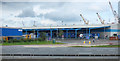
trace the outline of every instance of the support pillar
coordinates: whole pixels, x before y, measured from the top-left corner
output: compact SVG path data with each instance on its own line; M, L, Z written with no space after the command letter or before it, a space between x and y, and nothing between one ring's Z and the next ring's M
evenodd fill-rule
M50 35L52 40L52 30L50 30Z
M39 36L39 31L37 29L37 39Z
M90 33L91 35L90 31L90 27L89 30L89 40L90 38Z
M58 32L59 30L57 28L57 39L58 37Z
M33 30L34 32L34 36L35 34L34 40L36 37L35 29Z
M27 36L27 29L25 33Z
M77 30L75 30L75 38L77 38Z
M66 30L66 37L68 40L68 30Z

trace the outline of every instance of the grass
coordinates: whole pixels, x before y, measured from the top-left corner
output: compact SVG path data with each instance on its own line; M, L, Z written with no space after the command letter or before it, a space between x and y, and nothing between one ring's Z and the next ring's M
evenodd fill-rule
M120 45L102 45L100 46L69 46L72 47L120 47Z
M52 41L33 41L31 42L20 42L10 43L6 43L8 42L1 44L4 45L40 45L53 44L65 44L63 43L58 43L60 42L52 43Z

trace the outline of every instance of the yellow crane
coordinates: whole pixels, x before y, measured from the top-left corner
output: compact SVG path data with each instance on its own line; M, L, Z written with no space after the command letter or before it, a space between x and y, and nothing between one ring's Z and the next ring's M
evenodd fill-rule
M96 13L101 23L102 23L103 25L105 20L102 20L99 14L97 13Z
M116 21L119 23L118 16L117 12L113 9L111 2L109 0L109 4L113 14Z
M80 15L82 18L84 22L84 23L88 25L89 23L89 21L86 21L82 15L81 13Z

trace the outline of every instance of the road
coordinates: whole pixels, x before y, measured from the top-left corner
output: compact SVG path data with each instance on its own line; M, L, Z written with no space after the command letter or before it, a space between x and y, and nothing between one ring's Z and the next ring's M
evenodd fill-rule
M3 56L2 58L5 59L55 59L53 58L58 59L117 59L120 57L116 56L115 55L117 55L119 54L120 56L119 51L118 53L119 48L113 48L107 47L109 48L101 47L89 47L85 48L84 46L84 48L80 47L41 47L41 45L22 45L20 46L2 46L2 54L10 54L11 56ZM83 41L76 40L74 41L69 40L67 41L61 41L61 42L69 44L74 44L78 43L78 44L82 44ZM94 44L96 44L103 43L104 41L100 42L102 41L99 41ZM16 54L22 54L19 56L12 56L13 54L15 55ZM113 43L117 43L117 41L110 41ZM106 43L110 43L109 42L109 41L108 41L105 41ZM110 54L115 56L110 56L109 56ZM93 55L94 56L89 56L89 55ZM79 43L80 41L82 43ZM31 56L26 56L29 55ZM57 46L59 46L58 44ZM106 56L104 55L108 55ZM35 47L36 46L38 47ZM22 56L23 55L25 56ZM99 56L96 56L97 55Z
M119 42L118 40L105 40L103 39L95 40L95 42L92 42L93 40L92 39L88 40L82 39L80 40L76 39L78 40L74 39L69 39L61 40L62 39L56 40L63 43L65 43L72 44L70 43L74 44L72 43L83 44L85 40L86 44L90 44L89 43L90 40L92 45L93 44L107 44L111 43L116 45L120 43Z
M107 54L118 54L118 48L86 48L72 47L31 47L17 46L3 46L2 49L2 53L5 54L77 54L75 55L80 54L94 54L92 55L99 54L104 54L102 55Z
M32 47L16 46L3 46L2 49L2 54L10 54L10 56L4 56L2 57L3 61L10 61L8 60L13 59L13 61L21 61L19 60L15 60L18 59L24 59L23 61L25 61L25 59L30 59L29 61L34 61L38 60L39 61L44 61L42 60L47 61L56 61L54 60L61 61L59 60L63 61L67 61L65 60L72 61L77 61L82 60L86 61L84 60L88 61L92 59L93 61L97 60L95 61L98 61L98 59L108 61L119 61L118 59L120 58L117 56L83 56L86 55L118 55L118 50L120 49L116 48L87 48L71 47ZM14 56L11 54L22 54L19 56ZM31 56L21 56L24 55L27 54ZM75 55L73 56L64 56L65 55ZM53 55L54 56L50 56L49 55ZM58 55L58 56L55 56L54 55ZM63 56L59 56L59 55L61 55ZM43 56L39 56L42 55L43 55ZM45 56L44 55L46 55L48 56ZM82 56L79 55L84 55Z

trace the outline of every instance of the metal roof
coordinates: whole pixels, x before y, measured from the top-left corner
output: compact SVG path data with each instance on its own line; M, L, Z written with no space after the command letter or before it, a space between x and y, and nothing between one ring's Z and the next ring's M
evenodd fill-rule
M7 28L18 29L22 29L22 27L0 27L1 28Z
M51 29L64 28L94 28L105 27L109 27L111 25L65 25L67 26L63 25L65 26L46 26L34 27L25 27L21 29Z
M61 28L59 29L63 28L67 29L68 28L92 28L90 29L95 28L108 27L112 26L113 25L117 25L115 24L96 24L94 25L67 25L55 26L45 26L33 27L0 27L1 28L11 28L15 29L13 28L18 29L56 29Z

